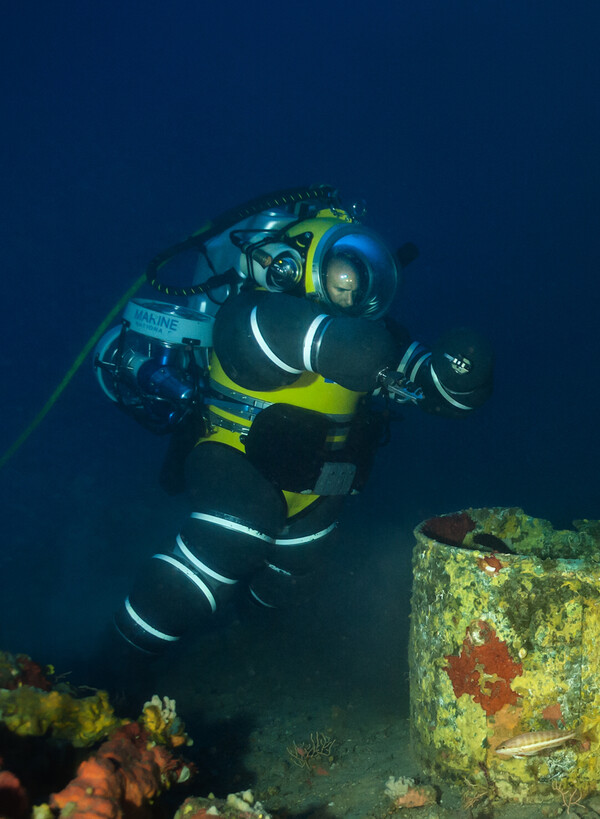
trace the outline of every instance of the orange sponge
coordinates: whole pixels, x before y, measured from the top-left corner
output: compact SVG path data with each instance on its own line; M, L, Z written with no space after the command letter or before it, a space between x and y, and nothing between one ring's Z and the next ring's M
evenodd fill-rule
M145 729L135 722L121 727L113 735L111 739L102 744L95 754L79 766L76 778L61 792L51 795L50 808L62 810L60 815L74 819L121 819L130 815L141 817L153 798L172 783L182 779L186 767L165 748L154 744Z

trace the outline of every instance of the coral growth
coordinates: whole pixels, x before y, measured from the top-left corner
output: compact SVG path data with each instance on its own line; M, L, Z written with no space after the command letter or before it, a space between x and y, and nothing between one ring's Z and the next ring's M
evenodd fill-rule
M212 796L208 798L194 797L186 799L176 812L174 819L209 819L209 817L218 816L228 819L270 819L270 814L266 812L262 804L255 800L251 791L247 790L236 794L229 794L225 800L218 799Z
M514 678L522 674L522 664L513 661L509 654L507 645L498 638L492 626L484 621L476 621L468 627L459 655L445 655L448 665L444 667L451 681L456 698L469 693L488 715L494 714L506 704L516 704L519 694L511 689L511 683Z
M91 696L79 699L74 698L71 694L57 690L45 691L25 685L12 689L0 689L0 718L10 730L21 736L42 736L51 731L53 738L67 740L76 747L87 747L108 736L110 732L119 726L122 721L116 718L106 692L100 691Z
M584 798L584 793L580 790L576 788L571 788L565 787L558 783L552 783L552 788L560 797L567 816L571 813L571 808L577 806L585 808L582 803L582 799ZM574 810L573 815L578 815Z
M50 803L33 807L35 819L53 819L57 816L81 819L119 819L134 815L138 819L147 813L151 801L174 782L181 782L190 777L193 768L175 756L173 749L192 742L185 732L185 726L176 713L174 700L156 695L145 706L139 722L117 719L105 691L97 691L91 696L76 698L68 686L62 685L52 688L41 667L25 655L12 655L0 652L0 720L8 730L18 737L42 737L41 743L47 742L49 755L56 749L56 741L78 748L88 747L102 740L106 740L92 756L80 764L76 776L67 787L50 797ZM0 816L4 819L21 819L28 811L28 795L14 774L3 770L0 774Z
M176 713L176 701L165 696L162 700L156 693L150 700L144 704L141 719L142 724L154 742L175 747L183 745L191 745L192 741L185 732L185 726Z
M430 785L418 785L413 779L406 777L395 778L391 775L386 782L385 790L385 794L392 799L395 807L400 808L409 808L426 806L435 804L437 801L437 793L434 787Z
M24 685L31 686L44 691L48 691L53 687L47 677L53 669L44 669L27 655L23 654L14 655L8 652L0 652L0 688L12 690Z
M61 811L61 816L76 816L80 819L102 816L106 819L118 819L134 811L146 807L155 796L175 782L181 781L189 776L189 767L174 757L167 749L152 742L147 732L139 723L133 722L119 728L110 739L101 745L98 751L80 765L77 776L65 789L51 796L50 807Z
M477 560L477 566L488 574L493 575L497 574L505 567L495 555L487 555Z
M309 741L300 745L295 743L287 749L289 755L292 762L299 767L305 768L309 770L315 769L320 758L327 758L331 761L331 751L334 744L335 740L324 734L317 732L315 735L311 734Z
M555 729L558 729L560 723L564 727L564 719L561 706L558 702L546 707L542 712L542 717L551 723Z
M25 790L16 776L12 773L8 771L0 771L0 816L4 819L20 819L27 814L29 806L29 801Z

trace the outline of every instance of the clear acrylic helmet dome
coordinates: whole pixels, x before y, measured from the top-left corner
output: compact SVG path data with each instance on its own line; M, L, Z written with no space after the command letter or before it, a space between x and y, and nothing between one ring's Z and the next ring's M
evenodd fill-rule
M394 297L398 282L398 269L392 254L381 239L364 227L355 225L342 225L327 232L316 248L313 260L312 276L315 293L335 314L378 318L387 311ZM343 303L334 295L334 287L341 279L346 290L352 289L352 299L344 298Z

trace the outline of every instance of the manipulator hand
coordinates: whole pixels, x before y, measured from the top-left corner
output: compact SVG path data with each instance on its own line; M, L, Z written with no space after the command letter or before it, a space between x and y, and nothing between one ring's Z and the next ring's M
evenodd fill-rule
M384 370L378 374L378 382L393 401L400 402L412 401L426 411L447 416L461 416L484 403L492 393L493 354L488 341L473 330L463 328L448 332L429 350L418 342L413 342L406 350L396 370Z
M429 374L434 392L426 390L429 401L423 408L429 411L442 412L447 415L461 415L480 406L490 397L493 387L493 376L494 356L490 343L473 329L461 328L450 331L443 335L433 347L429 364Z
M410 382L404 374L397 370L384 369L378 373L377 380L380 390L396 403L406 403L408 402L417 403L424 398L423 390L412 382Z

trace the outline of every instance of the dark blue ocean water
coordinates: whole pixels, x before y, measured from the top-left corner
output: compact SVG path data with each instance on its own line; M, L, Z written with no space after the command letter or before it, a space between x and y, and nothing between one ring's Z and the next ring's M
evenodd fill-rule
M2 281L3 285L0 450L7 448L41 408L94 330L156 252L184 237L210 217L249 198L284 187L324 182L368 203L369 224L394 245L413 240L421 249L393 311L426 344L450 327L469 324L488 334L498 357L493 400L464 422L440 420L406 409L365 493L351 502L341 534L349 546L331 564L323 584L336 623L372 647L376 667L388 637L402 645L409 602L411 528L428 515L476 506L514 505L564 526L577 517L599 518L597 329L599 304L599 5L579 0L430 0L364 3L227 3L60 0L51 4L14 4L4 13L0 71L3 116L0 131ZM156 480L165 443L118 413L102 395L87 360L44 421L0 473L2 512L0 646L60 664L92 647L143 556L168 542L180 528L183 504L160 493ZM389 635L380 633L390 610Z

